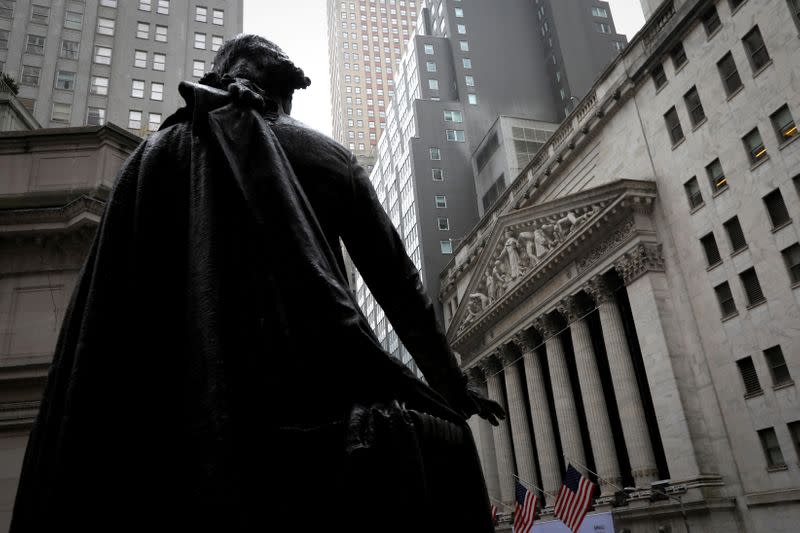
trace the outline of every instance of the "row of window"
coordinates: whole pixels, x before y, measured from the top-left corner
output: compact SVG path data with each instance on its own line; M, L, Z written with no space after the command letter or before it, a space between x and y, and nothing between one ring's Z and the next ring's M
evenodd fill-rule
M144 112L137 110L129 110L128 128L140 132L143 130L143 116ZM147 131L154 132L161 126L162 118L162 114L150 112L148 115L148 121L146 127Z
M773 387L778 388L792 384L793 382L781 348L778 344L762 352L767 366L769 370ZM745 391L745 397L751 397L763 394L763 390L751 356L746 356L736 361L742 380Z
M770 427L758 431L759 438L761 442L769 470L782 470L786 468L786 463L779 443L774 428ZM800 420L786 424L795 447L796 452L800 458Z
M208 22L208 8L204 6L196 6L195 11L195 21L204 23ZM217 25L224 25L224 11L220 9L212 9L212 16L211 20L212 24Z

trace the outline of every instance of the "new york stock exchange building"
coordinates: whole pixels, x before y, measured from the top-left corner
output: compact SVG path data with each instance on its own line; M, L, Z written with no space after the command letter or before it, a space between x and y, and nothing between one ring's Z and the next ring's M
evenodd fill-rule
M611 513L616 532L787 532L800 530L800 406L795 378L800 378L800 145L795 120L800 114L800 2L793 0L673 0L658 5L641 31L604 73L540 152L460 245L441 277L441 298L449 339L470 376L507 409L509 416L498 428L476 419L471 420L492 499L513 511L515 479L542 489L545 502L539 524L546 527L567 463L599 482L593 511Z

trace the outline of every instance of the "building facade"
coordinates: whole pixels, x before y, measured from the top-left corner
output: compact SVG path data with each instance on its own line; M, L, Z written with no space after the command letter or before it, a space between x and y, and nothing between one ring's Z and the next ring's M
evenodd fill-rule
M32 0L1 0L0 5L0 70L14 77L20 86L19 99L44 127L96 125L112 122L141 136L156 130L165 118L182 104L176 88L180 81L199 79L210 66L216 51L224 40L242 31L242 0Z
M795 120L800 113L800 20L795 0L669 0L658 7L641 30L460 245L440 278L448 336L469 375L508 410L509 418L496 428L476 419L472 423L492 497L513 506L514 475L545 492L541 521L553 520L552 505L568 463L599 481L593 509L612 512L616 531L793 532L800 518L800 409L794 378L800 374L800 226L800 145Z

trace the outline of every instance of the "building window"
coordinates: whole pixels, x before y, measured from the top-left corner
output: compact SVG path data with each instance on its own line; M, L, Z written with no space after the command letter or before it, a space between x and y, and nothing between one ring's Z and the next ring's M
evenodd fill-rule
M800 0L787 0L793 17L795 22L800 29Z
M13 13L15 5L15 0L2 0L0 3L0 18L9 19L13 19Z
M430 159L433 160L441 160L441 153L439 148L430 148Z
M463 117L461 112L457 111L445 110L443 113L445 121L451 122L462 123L463 121Z
M150 12L152 9L152 0L139 0L138 9L144 11Z
M477 105L477 95L473 94L468 94L468 100L469 104L473 105Z
M800 284L800 244L796 243L781 252L783 256L789 275L791 283L794 285Z
M438 80L433 79L429 79L428 81L428 85L430 90L439 90L439 87Z
M23 85L35 87L38 87L41 73L41 69L38 67L23 65L22 70L20 81L20 84Z
M56 77L56 88L64 90L74 90L75 86L75 82L76 76L75 72L64 71L58 70Z
M773 428L767 428L758 431L758 433L766 459L768 468L781 468L785 467L785 463L776 434Z
M735 216L723 224L723 225L727 233L732 252L735 253L748 247L744 234L737 216Z
M207 21L207 17L208 11L207 7L198 6L196 7L195 20L198 22L206 23Z
M216 25L224 25L224 10L214 9L212 15L213 13L212 23Z
M427 72L437 72L437 66L435 62L426 62L426 68Z
M791 435L795 448L796 452L800 459L800 421L796 421L788 424L787 426Z
M152 68L156 71L165 71L166 55L158 53L153 53L153 63Z
M467 52L470 50L468 41L459 41L460 49L462 51Z
M675 107L672 107L664 116L664 117L671 141L673 146L684 139L684 135L680 123Z
M455 17L458 18L463 18L464 16L463 9L461 8L456 8L454 9Z
M622 51L625 47L625 43L620 41L612 41L612 47L613 47L615 51Z
M721 257L713 232L701 237L700 241L705 253L707 261L707 266L711 267L721 262Z
M192 76L200 78L205 74L205 62L198 60L193 60L193 70Z
M729 5L731 12L735 12L739 7L739 6L743 4L746 0L729 0Z
M155 28L155 41L162 42L167 42L167 38L168 26L156 25Z
M790 222L791 220L790 216L785 204L784 199L779 189L775 189L763 198L764 203L768 212L772 225L773 229L780 227Z
M434 49L433 45L429 44L425 44L424 47L424 53L427 55L433 55L434 53Z
M739 274L739 276L746 294L748 302L748 308L757 305L766 301L757 276L755 269L752 267Z
M714 288L719 304L723 320L724 319L736 315L737 311L735 303L728 282L724 282Z
M62 40L61 45L61 50L60 54L62 58L77 60L79 56L79 42L75 41Z
M442 195L436 195L435 198L435 207L438 208L446 208L447 206L446 196Z
M95 46L94 53L94 62L98 64L110 65L112 58L112 49L108 47L99 46Z
M455 142L465 142L465 132L462 130L451 130L447 129L446 132L446 137L448 141Z
M652 69L651 74L656 90L658 90L666 84L667 80L665 72L662 64L658 64Z
M148 132L154 132L158 130L161 125L162 117L161 113L149 113L148 128Z
M91 79L90 94L104 96L108 95L109 82L109 78L100 76L93 76Z
M693 177L685 183L684 186L689 203L692 210L700 206L704 203L702 195L696 177Z
M43 55L44 51L45 43L45 37L29 34L27 36L26 49L26 53L34 54L39 55Z
M211 45L211 51L215 51L214 52L218 51L221 47L223 43L223 36L214 35L212 36Z
M163 101L164 88L164 84L159 82L151 82L151 88L150 99L156 101Z
M432 171L432 179L435 181L442 181L444 180L443 171L442 169L438 168L433 168ZM799 252L800 250L800 245L795 245L798 249ZM800 275L800 271L798 274Z
M194 32L194 49L206 49L206 34L204 33Z
M31 11L31 16L30 21L36 23L46 25L50 22L49 21L50 7L37 5L33 4Z
M608 18L608 13L606 9L602 7L592 7L591 12L592 10L592 16L597 17L604 18Z
M696 87L692 87L684 96L684 100L693 126L696 126L702 122L706 118L702 104L698 93Z
M65 13L64 26L66 29L82 30L83 12L72 11L68 9Z
M98 18L96 30L98 34L105 35L113 36L115 29L115 21L111 19L102 18Z
M670 52L670 54L673 64L675 71L679 70L688 60L685 50L682 43L678 43Z
M449 230L449 219L446 217L437 217L437 226L439 230L444 231Z
M129 113L129 119L128 128L135 130L140 130L142 126L142 112L138 111L130 110Z
M147 68L147 52L140 50L135 50L134 55L134 67L139 68Z
M461 24L458 24L457 27L457 33L460 34L466 34L466 29L465 25Z
M730 96L739 90L743 85L734 60L732 55L729 51L717 64L719 73L720 73L727 96Z
M745 397L755 396L763 392L760 382L751 357L747 356L737 361L737 365L744 384L745 392Z
M112 8L117 8L117 0L100 0L100 5Z
M136 37L142 39L149 39L149 35L150 27L149 23L139 22L138 21L137 26Z
M131 97L136 98L144 98L145 82L146 81L133 79L135 80L132 80Z
M777 136L780 143L784 143L798 135L798 130L790 111L787 105L784 105L770 116L771 121Z
M752 165L766 158L767 152L757 128L753 128L746 136L742 138L743 143L748 155L749 160Z
M105 124L106 116L106 109L102 108L92 107L88 107L87 118L86 124L88 125L101 126Z
M51 118L51 121L61 123L69 123L71 116L72 105L67 103L57 103L53 103Z
M706 166L706 171L713 191L717 192L723 190L728 186L726 177L725 176L719 159L716 159Z
M157 12L158 14L167 15L169 14L169 10L170 4L169 0L157 0Z
M440 241L440 249L442 254L444 254L449 255L453 253L452 245L452 241L448 240L444 240Z
M612 29L610 24L595 22L594 25L596 29L599 33L609 34L613 33Z
M711 37L721 25L718 13L715 7L712 6L706 11L700 17L708 37Z
M0 30L0 50L8 50L9 31L5 30ZM62 43L62 54L63 52L63 41Z
M467 87L474 87L475 85L474 77L472 76L465 76L465 82Z
M471 59L469 58L462 58L462 65L464 69L471 69L472 67Z
M743 42L752 66L753 70L757 71L764 67L771 60L758 27L757 25L743 38Z
M773 346L763 352L772 377L773 386L779 386L793 382L792 380L780 346Z

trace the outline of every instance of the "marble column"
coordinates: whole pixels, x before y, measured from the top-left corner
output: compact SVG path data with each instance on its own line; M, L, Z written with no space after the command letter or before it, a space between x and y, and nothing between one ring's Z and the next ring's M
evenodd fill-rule
M500 501L500 488L492 425L486 420L476 415L472 417L467 421L473 433L473 437L477 446L489 497L496 501ZM470 368L467 372L472 385L477 388L488 398L488 394L484 372L478 366Z
M500 496L503 503L512 506L514 499L514 456L512 446L512 441L508 418L500 421L498 426L493 426L493 433L500 486ZM480 364L485 376L487 384L488 397L502 406L508 413L508 407L503 394L502 381L503 366L497 356L493 354L482 360Z
M584 449L581 437L575 400L569 375L565 354L560 338L556 335L558 329L552 318L545 315L534 320L534 326L546 340L546 350L559 434L563 453L570 458L583 464L586 464Z
M512 346L506 345L499 351L504 367L504 373L508 406L508 415L518 476L525 483L540 486L535 463L535 449L530 430L525 402L525 389L522 376L516 361L521 358Z
M562 476L553 426L550 413L543 371L541 363L542 351L534 349L535 344L531 333L524 330L514 336L514 343L518 346L523 357L528 396L531 409L531 416L537 454L541 476L541 486L546 492L555 495L560 488ZM547 501L548 505L553 506L556 501Z
M584 311L573 296L568 296L559 303L558 309L569 321L577 370L591 444L599 481L601 496L611 495L616 490L611 484L621 486L620 472L604 394L588 325L582 315Z
M652 481L657 478L658 473L643 406L620 312L612 290L603 276L598 276L591 280L586 290L593 298L598 308L605 346L616 399L622 424L622 430L636 487L649 488Z

